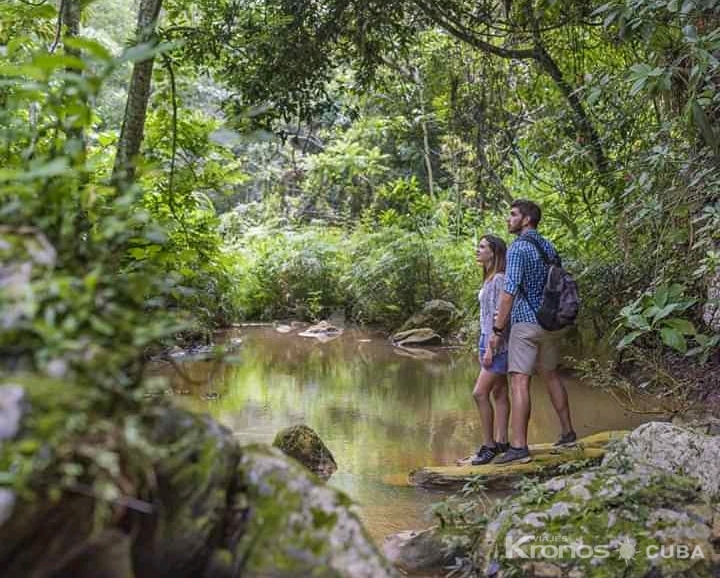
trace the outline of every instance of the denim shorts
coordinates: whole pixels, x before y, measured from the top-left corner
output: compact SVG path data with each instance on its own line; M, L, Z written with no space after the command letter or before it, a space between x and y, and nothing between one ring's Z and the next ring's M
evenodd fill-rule
M488 369L482 366L482 360L486 350L488 341L488 336L484 334L481 334L479 340L478 346L479 354L479 360L483 369L487 369L489 371L496 374L506 374L508 371L508 351L506 350L498 354L493 355L493 360L491 365Z

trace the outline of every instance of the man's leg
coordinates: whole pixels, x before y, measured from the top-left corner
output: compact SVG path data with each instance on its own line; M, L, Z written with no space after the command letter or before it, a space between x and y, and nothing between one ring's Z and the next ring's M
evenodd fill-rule
M552 404L560 422L562 436L570 433L573 429L571 418L567 391L560 377L557 369L550 370L544 369L539 369L539 372L544 382Z
M565 332L561 330L560 332L545 332L540 347L538 365L538 371L544 382L552 404L560 422L561 432L561 441L572 432L574 442L574 432L572 424L567 391L559 375L558 368L560 357L560 346Z
M531 412L531 403L529 390L530 376L522 373L514 372L511 375L511 429L512 427L511 445L516 448L522 448L527 446L527 435L529 420Z
M511 446L507 452L494 461L499 465L508 463L524 463L531 460L527 445L527 435L531 406L529 388L530 380L539 350L538 345L539 329L537 325L526 323L518 323L511 326L508 353L509 357L508 370L510 375L511 395L511 425L512 429Z

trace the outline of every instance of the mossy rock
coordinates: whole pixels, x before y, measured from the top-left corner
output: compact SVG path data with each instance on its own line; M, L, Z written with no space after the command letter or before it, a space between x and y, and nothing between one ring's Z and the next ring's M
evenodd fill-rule
M0 383L0 431L8 432L0 442L0 564L3 578L194 578L243 578L312 576L332 578L392 577L396 575L366 534L346 495L324 484L276 448L240 448L229 431L207 416L195 415L166 403L140 404L120 394L33 377ZM20 414L19 427L13 425Z
M306 425L301 424L287 427L277 433L272 445L299 462L323 480L327 481L337 469L337 465L331 452L313 429Z
M303 576L323 578L333 578L345 576L376 578L388 578L396 576L395 570L379 553L354 512L351 500L344 494L325 484L320 484L299 463L287 459L278 448L257 445L244 447L239 469L243 473L247 500L251 515L245 522L245 532L233 552L245 562L242 578L293 578Z
M394 345L404 347L435 346L442 344L442 338L432 329L428 327L422 327L398 332L391 336L391 340Z
M717 464L715 458L720 440L660 422L644 424L609 446L601 465L573 475L556 477L544 482L524 486L518 494L503 504L487 526L483 551L487 574L501 578L505 576L542 576L604 578L644 578L683 577L708 578L720 575L720 504L716 480L707 475Z
M525 488L502 506L498 515L488 523L483 549L483 557L486 561L485 575L500 578L514 576L545 576L589 578L688 576L707 578L717 575L720 567L712 542L712 526L720 511L700 499L694 483L686 478L663 474L643 474L596 467L584 472L556 478ZM688 551L670 557L654 556L661 552L670 553L681 543Z

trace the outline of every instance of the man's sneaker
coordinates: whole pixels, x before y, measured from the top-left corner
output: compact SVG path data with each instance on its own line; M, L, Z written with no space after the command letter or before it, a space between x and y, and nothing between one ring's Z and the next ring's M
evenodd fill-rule
M478 465L483 465L488 463L493 460L498 453L497 446L491 447L484 445L476 452L476 454L472 457L471 464L475 466Z
M565 447L575 445L577 440L576 432L572 430L570 432L561 435L559 439L554 443L554 447Z
M498 454L504 453L507 452L511 445L507 442L496 442L496 447L495 445Z
M531 461L531 457L527 446L520 448L510 446L508 450L502 455L496 459L494 463L498 465L502 465L514 463L527 463Z

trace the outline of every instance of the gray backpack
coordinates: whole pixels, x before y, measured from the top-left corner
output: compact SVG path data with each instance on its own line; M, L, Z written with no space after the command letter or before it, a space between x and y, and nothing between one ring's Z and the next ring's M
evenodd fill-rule
M529 242L537 249L548 269L540 307L535 313L539 325L544 329L550 331L555 331L573 324L577 317L580 306L577 284L571 275L563 268L559 258L550 259L539 241L531 237L522 239Z

